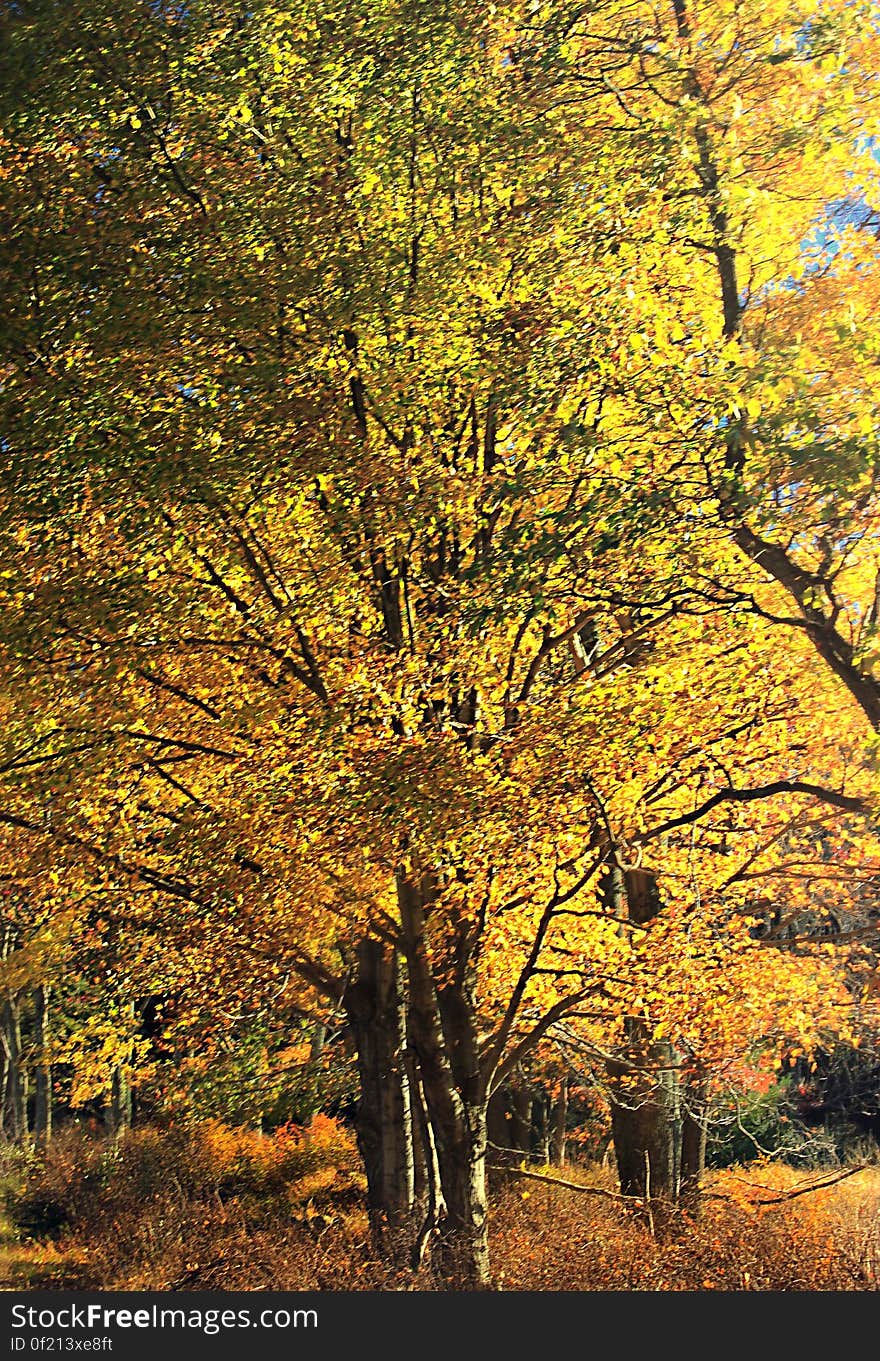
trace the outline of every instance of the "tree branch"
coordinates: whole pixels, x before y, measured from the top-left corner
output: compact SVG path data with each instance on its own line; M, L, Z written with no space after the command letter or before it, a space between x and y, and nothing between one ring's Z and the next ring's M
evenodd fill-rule
M698 821L714 808L725 802L748 803L786 793L806 794L849 812L863 813L868 810L864 800L856 796L848 796L811 783L797 780L780 780L764 786L744 790L729 788L720 790L698 807L690 812L668 820L633 837L633 844L642 844L675 829Z

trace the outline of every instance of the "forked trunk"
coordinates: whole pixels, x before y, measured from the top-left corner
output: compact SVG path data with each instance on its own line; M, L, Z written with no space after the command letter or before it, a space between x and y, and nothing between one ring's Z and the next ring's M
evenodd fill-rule
M481 1288L489 1285L488 1216L485 1173L487 1138L487 1096L479 1066L473 972L463 945L451 978L446 971L440 985L433 974L426 933L427 915L437 895L432 876L408 877L401 873L397 879L399 909L408 969L410 1033L421 1076L425 1107L434 1139L443 1203L439 1217L437 1242L431 1259L435 1269L445 1280L467 1288Z

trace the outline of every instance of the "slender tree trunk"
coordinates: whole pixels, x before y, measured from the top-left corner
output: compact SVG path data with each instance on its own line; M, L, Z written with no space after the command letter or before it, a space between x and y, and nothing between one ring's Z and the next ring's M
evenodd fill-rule
M131 1083L131 1064L134 1052L133 1039L128 1050L128 1062L117 1063L111 1074L111 1085L106 1116L109 1131L114 1138L118 1138L131 1127L133 1119L133 1097ZM127 1005L126 1013L130 1024L130 1033L133 1038L135 1031L135 1005L133 1001Z
M530 1149L533 1160L542 1166L550 1163L550 1103L546 1092L542 1089L533 1097L531 1105L531 1145Z
M487 1179L490 1192L509 1183L511 1170L521 1161L523 1154L514 1147L513 1138L512 1095L509 1083L504 1081L493 1093L487 1107L487 1127L488 1149Z
M509 1152L510 1148L509 1118L506 1106L506 1092L504 1087L500 1087L493 1094L489 1101L487 1109L487 1131L493 1157L491 1161L497 1161Z
M5 1136L7 1132L7 1126L6 1117L10 1071L5 1045L0 1040L0 1134Z
M6 1066L5 1104L3 1114L3 1126L10 1139L16 1142L23 1142L28 1136L27 1099L27 1077L22 1060L20 1010L17 1000L9 993L0 1010L0 1034Z
M510 1084L511 1102L511 1144L514 1150L527 1158L531 1152L532 1092L521 1070L516 1069Z
M699 1071L682 1085L682 1142L680 1192L682 1203L689 1211L694 1212L699 1209L701 1185L705 1169L707 1134L707 1078Z
M4 1134L14 1142L22 1142L28 1137L27 1073L22 1060L20 1009L17 996L9 991L0 1007L0 1046L3 1056L3 1101L0 1110L0 1125ZM14 924L5 921L0 928L0 956L5 962L21 943L20 932Z
M415 1211L418 1225L412 1247L411 1264L415 1271L421 1266L426 1252L444 1211L437 1151L418 1064L414 1050L410 1044L407 1057L413 1111L415 1183Z
M566 1073L561 1079L559 1091L553 1104L551 1118L551 1146L550 1150L552 1164L562 1169L566 1162L566 1146L568 1103L568 1077Z
M34 1130L35 1143L39 1146L45 1146L52 1134L53 1100L50 1046L50 1008L51 990L50 985L44 983L36 989L35 1002L35 1038L37 1049L35 1077Z
M504 1083L493 1092L487 1107L487 1131L491 1164L500 1170L516 1161L512 1130L511 1095L509 1084Z
M307 1106L307 1122L310 1126L319 1107L319 1088L321 1069L321 1060L326 1040L327 1028L322 1022L316 1022L311 1037L308 1062L306 1067L305 1080L305 1087Z
M133 1110L131 1086L127 1068L123 1065L117 1065L112 1071L110 1095L108 1106L108 1121L109 1131L116 1139L131 1127Z
M377 1028L374 1023L377 1001L375 971L373 959L372 942L364 942L358 950L358 968L355 982L347 989L344 1000L345 1007L353 1033L359 1084L356 1112L356 1137L366 1176L367 1186L367 1205L374 1246L380 1247L384 1225L382 1132L379 1081L380 1062Z

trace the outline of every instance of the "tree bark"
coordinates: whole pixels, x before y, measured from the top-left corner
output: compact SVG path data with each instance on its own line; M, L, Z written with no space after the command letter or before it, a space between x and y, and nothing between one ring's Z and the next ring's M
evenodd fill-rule
M17 999L10 993L0 1009L0 1040L2 1044L5 1062L5 1083L3 1117L3 1130L13 1142L24 1142L28 1135L27 1100L27 1077L22 1060L20 1011Z
M531 1108L531 1145L530 1150L533 1161L541 1165L549 1165L550 1157L550 1103L546 1092L542 1088L532 1097Z
M321 1061L327 1034L327 1027L323 1022L317 1021L314 1026L311 1037L308 1062L306 1067L305 1078L306 1121L310 1126L320 1106L320 1095L319 1088L321 1072Z
M109 1132L114 1138L118 1138L132 1126L134 1111L131 1081L131 1069L134 1053L135 1015L136 1011L135 1002L127 1003L125 1011L129 1024L130 1040L127 1053L127 1061L117 1063L112 1070L110 1092L105 1116Z
M511 1115L511 1147L525 1158L531 1153L531 1132L532 1098L531 1090L521 1070L517 1067L510 1083Z
M681 1204L692 1213L699 1209L701 1185L705 1169L707 1134L707 1078L698 1070L694 1075L684 1082L682 1088L682 1138L680 1192Z
M111 1086L108 1107L108 1124L110 1134L116 1139L131 1127L133 1110L131 1086L127 1068L121 1064L114 1067L111 1078Z
M407 1033L400 958L390 946L368 938L359 945L356 980L345 993L344 1003L355 1037L360 1090L356 1121L357 1138L366 1173L368 1210L374 1246L384 1255L400 1260L408 1254L414 1234L415 1187L415 1158L410 1080L406 1060Z
M608 1071L611 1093L613 1139L621 1192L643 1199L653 1228L664 1226L671 1210L681 1199L683 1183L687 1181L687 1198L692 1209L698 1201L705 1150L705 1129L700 1137L700 1116L694 1124L688 1123L681 1078L682 1057L667 1040L651 1041L652 1023L645 1017L628 1017L625 1022L625 1043L620 1062L609 1062ZM630 920L644 926L662 909L655 875L649 870L622 869L616 860L608 870L606 896L614 902L617 913L625 910ZM700 1101L694 1097L694 1111L700 1110Z
M481 1288L489 1285L488 1213L486 1191L487 1094L479 1066L475 1000L475 975L464 938L460 939L452 979L444 975L441 987L433 975L426 933L427 915L436 896L436 886L431 875L406 875L402 871L397 876L398 902L409 976L410 1031L422 1078L426 1109L434 1136L443 1202L438 1225L438 1240L432 1259L436 1272L449 1282L468 1288Z
M522 1160L522 1153L515 1148L513 1138L512 1093L508 1082L504 1082L492 1093L487 1108L488 1161L487 1178L490 1192L508 1183L510 1171Z
M568 1103L568 1075L564 1074L561 1079L559 1091L553 1103L551 1118L551 1136L550 1155L553 1165L560 1168L564 1167L566 1163L566 1146Z
M681 1133L678 1074L675 1070L675 1056L671 1045L664 1041L649 1043L646 1034L647 1024L631 1018L627 1025L629 1044L620 1060L608 1063L612 1100L612 1127L621 1193L657 1203L660 1213L677 1199L680 1179Z
M430 1241L436 1230L443 1211L443 1205L437 1149L427 1109L422 1080L414 1050L411 1044L407 1056L413 1110L415 1185L415 1208L418 1225L411 1252L411 1266L415 1271L421 1266Z
M36 988L35 1003L35 1038L37 1049L35 1072L34 1136L37 1146L43 1147L51 1139L53 1110L52 1072L50 1048L50 1010L51 986L45 983Z
M510 1121L507 1106L507 1087L501 1086L492 1094L487 1107L487 1129L491 1150L493 1163L507 1160L511 1150Z
M0 1111L0 1126L4 1135L14 1142L23 1142L28 1137L28 1088L27 1073L22 1057L20 1009L17 995L8 990L0 1009L0 1046L3 1056L3 1099ZM20 929L6 920L0 929L0 958L6 960L21 945Z

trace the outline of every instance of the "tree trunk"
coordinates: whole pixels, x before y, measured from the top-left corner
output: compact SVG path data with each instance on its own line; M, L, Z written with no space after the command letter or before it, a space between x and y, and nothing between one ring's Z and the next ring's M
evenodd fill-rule
M34 1135L37 1146L44 1147L52 1135L52 1073L50 1047L50 1010L51 986L43 984L36 989L35 1002L35 1038L37 1050L35 1076Z
M3 1130L13 1142L23 1142L28 1136L27 1101L27 1077L22 1061L20 1013L17 1000L9 993L0 1010L0 1040L2 1044L5 1062L5 1084L3 1116Z
M608 1068L611 1090L612 1129L621 1194L642 1198L653 1227L664 1225L679 1194L681 1166L682 1126L675 1050L667 1041L649 1042L646 1032L649 1023L629 1017L627 1028L629 1042L620 1061L609 1061Z
M701 1185L705 1168L707 1133L707 1078L699 1071L682 1084L682 1136L680 1194L682 1203L692 1214L699 1208Z
M321 1073L321 1061L327 1034L327 1026L320 1021L315 1023L310 1043L309 1056L305 1074L305 1080L306 1124L311 1124L320 1106L320 1094L319 1089Z
M364 940L359 947L357 977L345 994L345 1007L355 1035L360 1091L356 1121L357 1138L366 1173L368 1210L375 1249L394 1259L405 1259L411 1248L414 1235L415 1187L415 1158L410 1080L406 1060L406 1016L401 977L401 962L394 949L376 940Z
M532 1092L521 1070L517 1068L510 1084L511 1106L511 1147L524 1157L529 1157L531 1149Z
M413 1047L409 1046L407 1057L413 1108L415 1188L415 1210L418 1226L411 1250L411 1266L415 1271L420 1267L432 1236L436 1230L443 1212L443 1204L437 1151L418 1064Z
M487 1132L492 1156L491 1162L506 1160L511 1150L510 1123L507 1107L507 1091L503 1085L493 1093L487 1106Z
M116 1139L131 1127L133 1110L131 1086L127 1068L123 1065L116 1065L112 1071L110 1096L107 1111L109 1133Z
M511 1170L522 1160L522 1153L513 1146L512 1093L508 1082L503 1082L492 1094L487 1107L487 1127L488 1149L487 1179L490 1193L509 1183Z
M433 975L426 937L426 916L437 894L432 876L409 877L400 872L397 879L398 899L409 977L410 1031L422 1078L425 1104L435 1141L443 1202L438 1225L438 1239L432 1261L439 1275L451 1283L468 1288L482 1288L489 1284L488 1220L485 1171L487 1139L487 1096L479 1065L475 1002L475 973L462 937L451 979L446 969L441 987Z
M415 1200L414 1172L415 1166L411 1094L405 1059L407 1044L406 1012L401 984L399 956L387 953L380 964L380 1005L382 1009L380 1087L382 1105L383 1157L383 1197L389 1212L391 1229L405 1233L411 1224Z
M672 1206L684 1198L693 1210L698 1202L705 1155L705 1079L701 1076L692 1093L683 1087L681 1076L682 1057L668 1041L651 1041L652 1022L642 1017L629 1017L626 1022L626 1046L621 1063L608 1063L612 1100L612 1126L621 1192L644 1199L654 1227L665 1221ZM613 860L606 875L605 896L618 915L625 911L631 921L644 925L657 915L662 906L655 875L649 870L623 869Z
M551 1118L551 1140L550 1153L552 1164L562 1169L566 1162L566 1144L568 1105L568 1077L566 1073L561 1079L559 1091L553 1104Z
M14 1142L22 1142L28 1137L27 1073L22 1060L21 1027L19 1006L17 996L9 991L0 1007L0 1046L3 1056L3 1070L2 1107L0 1111L0 1126L4 1135ZM0 957L5 961L20 946L21 938L17 927L6 920L0 928Z
M440 1157L440 1172L444 1206L439 1223L439 1239L435 1259L438 1273L450 1282L465 1288L480 1289L489 1285L490 1279L485 1153L486 1143L485 1110L473 1109L467 1114L467 1137L465 1141L447 1144Z
M127 1052L127 1060L116 1064L112 1070L110 1091L106 1114L108 1129L114 1138L118 1138L132 1126L134 1112L131 1079L131 1064L133 1063L136 1007L133 1000L125 1008L130 1039Z
M533 1097L531 1105L531 1153L533 1161L543 1166L549 1164L550 1158L550 1103L546 1092L541 1088Z

